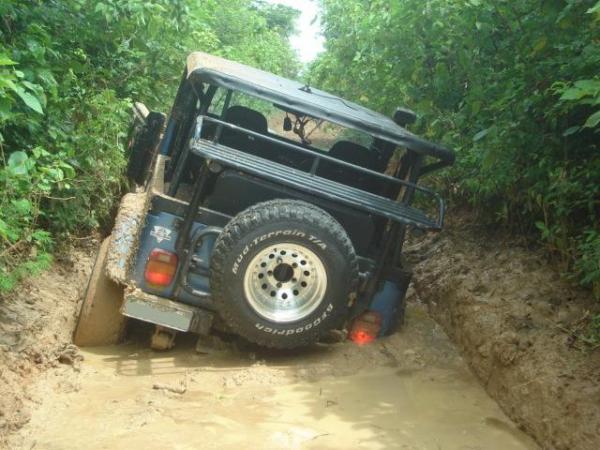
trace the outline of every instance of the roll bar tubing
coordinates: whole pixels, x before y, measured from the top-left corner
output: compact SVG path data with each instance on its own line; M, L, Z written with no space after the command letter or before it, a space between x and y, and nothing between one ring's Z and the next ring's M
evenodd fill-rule
M217 124L220 128L224 127L248 134L257 138L282 145L293 150L310 156L314 158L309 174L315 175L321 160L325 160L341 166L349 168L355 171L365 173L386 181L416 189L434 197L443 204L441 197L435 192L427 188L419 186L417 184L394 177L335 158L328 155L321 154L313 150L268 136L209 116L201 115L197 117L197 124L194 136L194 140L199 140L204 122L212 122ZM221 133L217 130L215 138L213 141L216 145Z

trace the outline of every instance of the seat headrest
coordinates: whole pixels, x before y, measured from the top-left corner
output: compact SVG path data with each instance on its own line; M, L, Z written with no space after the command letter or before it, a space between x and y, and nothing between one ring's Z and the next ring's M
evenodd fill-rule
M229 108L226 112L225 117L225 121L244 128L263 134L267 134L268 130L267 118L259 112L243 106L236 105Z
M361 145L348 141L342 140L335 143L328 152L330 156L347 161L362 167L372 168L375 164L375 160L373 152Z

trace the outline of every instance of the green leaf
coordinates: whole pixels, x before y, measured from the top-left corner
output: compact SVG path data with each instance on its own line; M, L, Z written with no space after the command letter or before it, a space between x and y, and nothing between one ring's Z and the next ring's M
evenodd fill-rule
M600 110L593 114L588 118L583 126L585 128L593 128L597 126L600 122Z
M5 76L1 76L3 77L0 77L0 89L8 88L14 91L17 87L14 82L14 77L9 78Z
M562 94L560 98L560 100L579 100L584 97L585 97L586 93L586 92L580 89L576 88L567 88Z
M487 128L487 129L482 130L475 134L473 138L473 141L476 142L482 139L489 133L490 129L491 128Z
M548 40L548 38L544 36L545 37L540 38L535 44L533 49L534 53L536 53L542 50L546 47Z
M18 64L18 63L12 60L5 55L1 54L0 55L0 66L7 66L14 65Z
M50 156L50 153L42 147L38 146L39 147L35 147L32 151L34 158L39 159L43 157L47 157Z
M6 97L0 97L0 121L9 116L11 112L11 107L12 103L10 98Z
M580 127L578 126L574 126L569 128L563 132L562 136L565 137L572 135L576 133L580 130Z
M27 199L20 199L18 200L12 200L12 202L11 202L15 209L17 213L23 216L28 215L31 211L31 206L32 208L31 202Z
M600 1L598 1L595 5L587 10L587 13L600 13Z
M39 114L43 114L43 110L41 105L38 99L32 94L17 86L14 90L27 106Z
M590 79L586 79L582 80L579 80L574 83L574 86L584 91L586 95L594 95L600 91L600 80Z
M0 237L7 239L9 235L10 231L8 224L1 219L0 220Z
M481 108L482 105L480 101L474 101L470 103L471 113L471 114L476 115L480 112Z
M8 166L14 174L19 175L27 174L28 172L26 164L28 160L28 156L25 152L21 151L16 151L11 154L8 160L7 164Z

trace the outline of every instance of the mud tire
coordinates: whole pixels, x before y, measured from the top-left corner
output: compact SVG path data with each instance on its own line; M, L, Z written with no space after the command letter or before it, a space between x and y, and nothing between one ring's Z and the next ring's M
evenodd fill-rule
M339 327L347 317L350 295L355 291L358 274L357 258L351 242L343 227L329 214L316 206L297 200L274 200L255 205L237 215L224 229L216 241L211 260L211 289L217 310L223 320L231 330L250 341L266 347L277 348L293 348L307 345L317 341L330 330ZM307 249L314 253L321 262L326 274L326 289L314 310L297 320L284 322L269 319L259 313L247 298L244 281L251 262L266 249L282 243L287 243Z
M132 181L139 185L144 186L150 175L153 162L158 152L158 144L166 119L164 114L156 112L148 112L147 108L142 104L143 109L143 113L136 111L130 128L128 140L128 149L129 157L126 172L128 178Z
M93 268L83 300L72 342L81 347L92 346L113 345L120 341L125 327L126 319L120 312L124 293L124 288L110 279L106 273L106 263L110 237L105 239L102 243Z

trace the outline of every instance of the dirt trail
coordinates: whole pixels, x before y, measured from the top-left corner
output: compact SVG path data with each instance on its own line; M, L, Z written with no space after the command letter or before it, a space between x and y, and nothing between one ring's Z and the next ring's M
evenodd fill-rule
M52 270L26 283L15 297L0 303L0 447L57 449L142 447L152 448L228 448L509 449L538 448L519 428L525 429L546 448L597 449L600 432L599 354L589 355L569 347L573 340L560 329L571 327L593 303L584 294L562 283L536 253L523 250L511 243L486 242L479 231L451 226L445 233L412 246L411 256L417 261L415 289L411 289L406 327L399 333L362 348L348 342L285 353L230 346L207 355L194 352L194 339L183 337L173 352L156 353L147 349L143 327L124 345L79 351L69 345L76 309L91 266L93 249L75 251ZM449 333L464 356L463 360L442 329ZM514 424L485 391L493 397L518 426ZM427 313L431 313L442 326L436 324Z
M138 341L118 346L81 351L84 360L73 367L65 366L47 372L31 391L34 399L44 399L33 413L30 422L8 443L14 448L72 449L85 448L233 448L297 449L301 448L430 449L512 449L537 448L533 442L513 425L483 390L440 328L427 315L421 305L410 305L407 327L400 333L369 346L359 347L349 343L325 345L291 353L256 351L241 351L231 348L208 355L195 353L192 340L184 338L174 352L158 353L148 350Z

